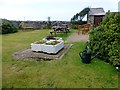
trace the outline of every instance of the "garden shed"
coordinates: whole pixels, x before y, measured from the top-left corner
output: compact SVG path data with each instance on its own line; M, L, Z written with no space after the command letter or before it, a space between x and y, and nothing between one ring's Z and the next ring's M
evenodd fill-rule
M90 8L90 10L88 14L87 21L88 24L91 24L92 27L95 27L99 25L99 24L103 19L106 13L105 12L103 8Z

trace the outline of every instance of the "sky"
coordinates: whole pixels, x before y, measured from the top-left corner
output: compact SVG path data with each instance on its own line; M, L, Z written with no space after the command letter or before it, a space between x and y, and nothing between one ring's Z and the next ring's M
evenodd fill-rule
M50 20L53 21L55 20L60 21L70 21L70 20L73 16L74 15L82 10L86 7L96 8L101 7L103 8L106 13L109 9L112 12L117 12L118 10L118 3L120 0L0 0L0 9L1 13L0 14L0 18L2 18L10 20L23 20L28 21L26 20L39 21L47 21L49 16L50 18Z

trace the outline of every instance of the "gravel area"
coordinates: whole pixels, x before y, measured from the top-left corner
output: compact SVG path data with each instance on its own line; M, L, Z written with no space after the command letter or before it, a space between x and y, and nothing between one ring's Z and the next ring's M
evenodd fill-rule
M79 34L75 32L76 33L74 33L70 36L68 37L67 42L80 42L81 41L86 42L89 38L88 34L83 35L82 33Z

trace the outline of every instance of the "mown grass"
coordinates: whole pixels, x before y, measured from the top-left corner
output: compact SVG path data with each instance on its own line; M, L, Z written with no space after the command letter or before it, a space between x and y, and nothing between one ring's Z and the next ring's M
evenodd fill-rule
M2 35L0 35L0 90L2 86Z
M85 48L85 44L84 42L80 42L72 43L73 45L61 60L44 61L24 60L14 60L12 54L15 52L23 49L31 45L29 44L37 40L41 39L46 36L49 35L49 30L35 30L37 31L33 31L23 32L21 31L17 33L12 34L2 35L2 41L3 39L2 48L2 57L2 70L3 74L2 80L3 88L117 88L118 86L118 75L116 69L110 65L100 60L95 58L96 59L92 60L91 64L85 64L81 63L81 60L78 53L84 49ZM60 33L56 35L63 37L64 40L68 39L66 38L75 30L72 30L70 34Z

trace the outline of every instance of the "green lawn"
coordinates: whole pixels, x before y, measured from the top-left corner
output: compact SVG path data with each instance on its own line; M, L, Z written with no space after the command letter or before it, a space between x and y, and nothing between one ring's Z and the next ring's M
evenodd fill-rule
M106 63L100 60L95 58L96 59L92 60L91 64L85 64L81 63L81 60L78 53L84 49L85 47L85 43L83 42L79 42L73 43L73 45L61 60L44 61L24 60L14 60L12 56L13 53L17 51L21 50L31 45L29 44L31 43L40 39L41 39L46 36L49 35L49 30L36 30L34 31L29 31L25 32L25 31L12 34L2 35L2 61L2 82L3 88L117 88L118 86L118 75L116 69L109 64ZM74 32L72 29L71 33L67 34L63 33L59 33L58 36L62 36L65 41L69 35L73 32Z
M0 87L3 87L2 86L2 35L0 35ZM2 88L0 88L0 89L1 89Z

